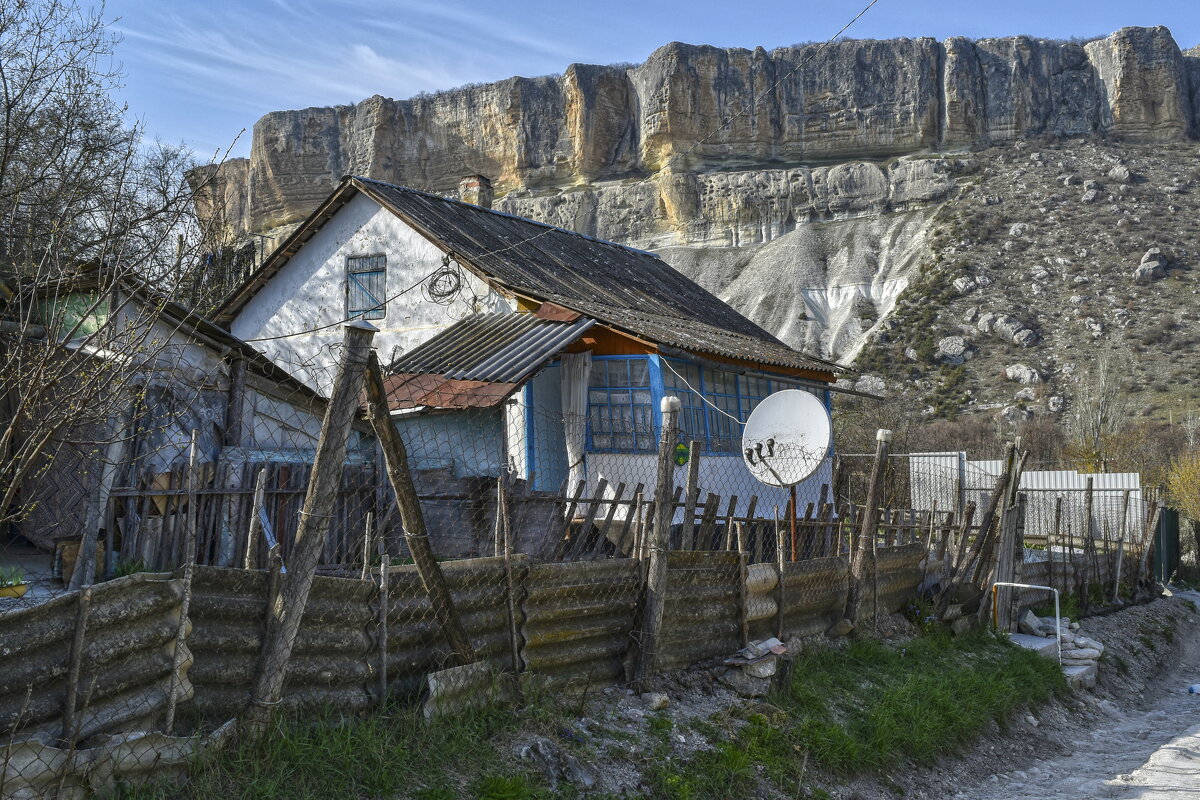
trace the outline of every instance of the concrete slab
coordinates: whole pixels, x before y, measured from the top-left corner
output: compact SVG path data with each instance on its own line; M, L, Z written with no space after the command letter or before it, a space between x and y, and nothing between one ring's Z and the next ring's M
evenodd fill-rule
M1058 650L1056 642L1053 638L1046 638L1019 633L1013 633L1010 638L1013 643L1023 648L1031 650L1041 655L1051 658L1058 659Z
M1069 686L1074 689L1094 689L1097 677L1097 668L1094 664L1089 666L1072 666L1064 667L1063 671Z

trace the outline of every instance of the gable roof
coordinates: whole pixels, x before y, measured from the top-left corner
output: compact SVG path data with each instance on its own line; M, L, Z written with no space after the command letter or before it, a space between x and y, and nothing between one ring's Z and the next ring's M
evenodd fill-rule
M490 285L536 302L549 302L571 309L606 325L658 344L770 365L826 372L842 371L838 364L797 352L652 253L444 197L361 177L347 177L327 200L226 300L216 318L226 325L326 221L359 192L369 196Z

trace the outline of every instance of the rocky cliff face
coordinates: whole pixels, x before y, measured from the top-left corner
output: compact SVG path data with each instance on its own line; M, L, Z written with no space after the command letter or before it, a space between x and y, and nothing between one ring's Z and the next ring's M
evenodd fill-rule
M1132 144L1183 143L1200 133L1200 51L1181 52L1166 28L1126 28L1084 45L1029 38L857 41L750 51L673 43L656 50L643 64L631 67L571 66L562 76L512 79L399 101L376 96L350 106L273 112L255 124L251 157L225 164L210 192L233 233L280 231L304 218L345 174L357 174L450 194L464 175L478 173L493 179L498 209L661 252L665 258L792 344L848 361L856 356L893 310L899 296L916 278L937 227L937 210L972 189L977 161L961 154L1039 138L1099 137Z
M1019 37L972 41L960 38L838 42L818 53L819 44L750 51L673 43L656 50L643 64L629 68L574 65L559 77L517 78L402 101L374 96L355 105L273 112L255 124L249 163L233 162L244 195L234 224L257 233L301 220L343 174L354 173L437 191L451 191L464 173L489 175L500 192L556 189L642 175L668 165L674 173L753 169L891 157L932 150L994 145L1037 134L1074 135L1101 133L1136 140L1174 140L1191 135L1197 126L1197 57L1183 55L1166 28L1125 28L1086 45Z

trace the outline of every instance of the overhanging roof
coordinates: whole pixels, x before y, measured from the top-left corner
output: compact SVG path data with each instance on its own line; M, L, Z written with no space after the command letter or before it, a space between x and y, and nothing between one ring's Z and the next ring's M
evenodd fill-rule
M218 315L218 321L228 324L263 285L270 280L315 232L357 193L366 194L489 284L503 292L539 302L553 302L607 325L655 343L773 366L830 373L844 370L838 364L795 351L652 253L420 191L360 177L347 177L333 194L228 298Z

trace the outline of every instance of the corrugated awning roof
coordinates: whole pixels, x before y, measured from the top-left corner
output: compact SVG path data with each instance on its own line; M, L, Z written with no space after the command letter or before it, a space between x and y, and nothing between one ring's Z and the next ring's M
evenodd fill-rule
M390 406L395 409L429 406L443 408L485 407L501 402L533 373L596 323L585 316L570 322L554 321L523 313L475 314L461 320L390 364L386 370L389 376L385 383Z
M584 316L571 323L545 320L531 314L494 313L475 315L465 318L394 361L386 370L391 374L434 374L457 380L518 383L594 325L594 321Z

